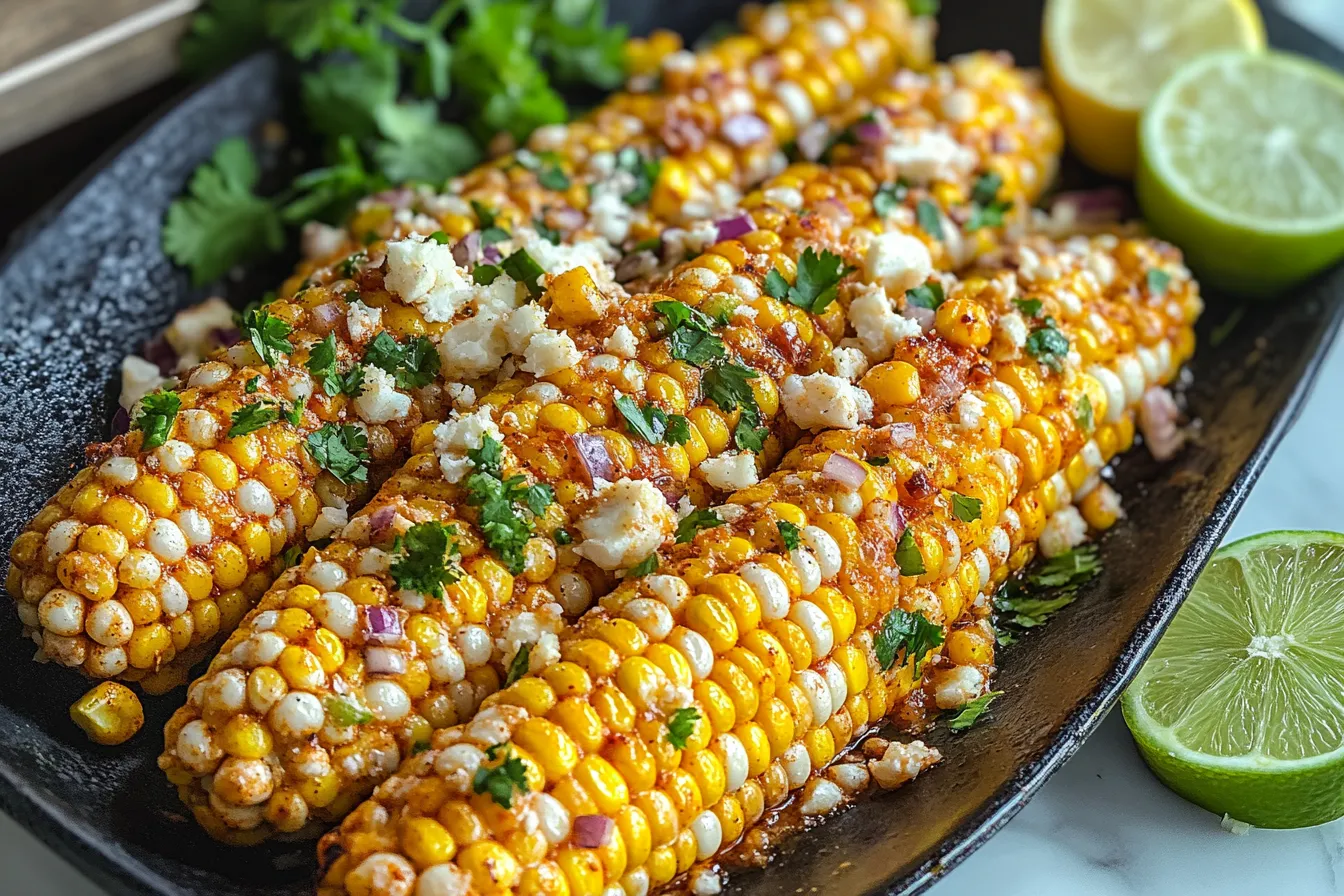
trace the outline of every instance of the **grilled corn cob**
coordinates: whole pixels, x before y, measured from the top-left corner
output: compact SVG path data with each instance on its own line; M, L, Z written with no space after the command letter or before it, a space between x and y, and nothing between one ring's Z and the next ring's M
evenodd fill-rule
M660 294L630 298L615 309L582 267L554 279L543 302L565 333L536 333L518 357L525 370L486 393L474 414L457 413L444 427L422 426L417 457L392 479L339 540L283 579L240 628L167 728L162 764L202 823L217 836L248 839L338 817L433 729L455 723L508 677L524 646L520 669L544 666L549 652L539 645L611 584L611 573L639 564L671 530L670 502L703 509L717 494L755 482L805 426L855 425L873 406L925 411L914 367L904 361L873 372L871 396L851 385L868 364L858 349L832 350L846 329L842 306L855 289L892 303L879 286L839 283L843 261L865 267L864 241L833 218L782 208L765 199L755 213L775 226L716 244L710 252L674 272ZM485 432L510 447L504 474L524 473L552 490L557 502L539 514L531 537L508 570L482 550L491 541L459 484ZM452 525L466 570L441 604L402 590L384 562L393 517L401 530L421 521ZM327 725L332 703L365 677L359 657L370 647L382 667L390 651L360 623L357 605L387 607L397 622L396 673L373 689L380 705L340 712L363 722ZM261 640L269 657L249 674L315 694L290 701L314 707L320 738L282 713L268 720L274 699L241 702L241 684ZM655 342L664 301L683 302L681 314L728 321L710 340L732 354L726 369L692 353L685 341L710 335L694 328ZM763 293L774 277L840 296L840 303L805 301L814 313ZM609 510L638 494L643 501L623 521L617 550L594 536ZM685 436L670 442L637 434L651 407L664 417L659 426L685 426ZM724 400L728 368L750 377L750 391L739 406ZM318 752L333 784L312 798L301 766L312 768ZM551 347L565 341L573 352L542 370L533 355L539 339ZM238 729L266 753L218 770L223 755L239 756ZM809 194L842 181L813 166ZM780 413L780 384L785 385L798 427ZM815 273L832 252L834 291ZM262 789L239 792L233 778L246 775ZM932 273L926 250L922 269L904 274L921 282ZM599 480L627 480L605 496ZM581 540L571 548L556 543L556 532ZM285 613L291 630L275 632ZM312 619L317 593L328 592ZM893 222L889 232L910 242ZM414 624L424 637L404 636Z
M1101 237L1056 247L1037 240L965 280L947 301L983 311L991 328L1010 314L1027 314L1068 341L1038 337L1007 358L935 335L904 340L923 381L946 392L919 413L892 412L858 431L825 433L791 452L770 479L736 493L715 524L686 544L664 548L659 572L623 583L560 637L559 660L490 697L470 723L434 732L431 749L412 758L321 843L322 896L448 896L461 893L645 893L681 875L701 873L791 792L802 790L799 812L822 815L871 778L895 786L938 757L921 745L898 746L871 763L831 763L887 716L916 731L932 709L959 705L983 692L994 660L987 597L1011 570L1028 561L1043 530L1132 438L1134 410L1146 392L1171 379L1190 350L1199 297L1174 251L1160 244Z
M591 120L537 134L536 152L478 170L454 182L452 197L405 189L374 197L352 218L347 231L312 229L305 238L314 257L287 283L281 298L250 318L245 341L184 375L183 387L138 418L158 435L134 433L90 450L91 463L47 505L11 548L7 588L17 599L22 622L46 657L95 677L139 680L151 691L172 687L218 633L230 631L271 582L275 557L331 532L332 522L408 454L411 434L422 420L443 420L458 380L487 370L440 364L434 349L455 318L480 310L466 266L495 249L526 245L554 272L610 253L611 221L596 229L563 217L557 209L584 210L593 178L625 186L612 215L655 231L660 196L688 197L695 178L745 184L757 164L710 139L672 148L649 184L652 156L670 119L660 104L685 105L667 95L620 95ZM742 151L760 154L792 126L766 94L799 73L816 112L830 108L840 94L889 72L908 23L902 5L885 0L839 5L805 3L760 16L761 36L735 39L701 63L683 58L670 81L699 95L712 72L725 79L771 47L785 80L755 77L735 101L746 114L757 97L774 130ZM423 243L399 238L414 233L459 242L456 262ZM526 227L562 232L567 247L555 247ZM514 230L512 240L486 248L490 228ZM835 45L845 29L867 29L848 46ZM833 41L818 41L810 30L822 20ZM639 158L628 166L613 153L626 148ZM789 28L762 24L783 14Z

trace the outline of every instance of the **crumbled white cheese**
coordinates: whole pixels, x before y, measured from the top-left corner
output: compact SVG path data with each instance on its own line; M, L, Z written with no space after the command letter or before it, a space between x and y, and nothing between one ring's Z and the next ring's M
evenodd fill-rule
M1004 359L1015 357L1025 345L1029 334L1029 328L1023 316L1016 312L1009 312L999 317L995 325L995 336L998 343L999 354Z
M898 313L884 290L874 287L868 287L860 290L849 306L848 313L850 322L856 332L858 345L873 363L891 358L897 344L904 339L922 335L919 323Z
M868 245L864 261L865 276L870 281L883 287L892 295L900 294L925 282L934 271L930 253L924 243L916 237L894 231L881 234L872 238Z
M404 418L410 410L411 404L410 396L397 391L394 376L381 369L368 364L365 369L362 391L354 402L357 412L365 422L377 424L386 423L392 420Z
M387 271L385 282L387 288L418 309L428 322L450 321L475 298L478 290L469 271L457 265L450 246L430 240L410 238L388 242L387 247Z
M1039 545L1042 554L1047 558L1066 553L1084 541L1087 534L1087 524L1076 507L1066 506L1058 509L1047 522L1040 536Z
M791 375L785 379L781 391L781 399L786 415L800 428L812 430L833 429L856 429L862 421L871 417L873 410L872 398L862 389L837 376L824 373L815 373L807 376Z
M959 428L966 431L975 431L979 429L983 421L986 404L980 397L969 391L962 394L957 403L958 421Z
M346 510L338 507L324 507L319 513L318 517L308 531L309 540L315 541L333 536L344 528L348 521L348 515Z
M123 359L121 369L121 388L120 403L128 412L146 395L171 382L171 378L165 378L156 365L138 356L130 355Z
M343 247L348 233L343 229L315 221L306 222L301 231L301 253L305 259L315 260L335 253Z
M906 744L891 742L880 759L869 760L868 767L874 780L884 789L892 789L912 779L930 766L941 760L941 753L935 748L930 747L918 740Z
M216 335L217 331L232 331L234 326L234 309L223 299L216 296L178 312L164 332L164 338L179 357L175 369L180 371L199 363L213 346L217 345Z
M602 491L591 508L578 519L576 526L582 539L574 551L606 570L627 568L638 563L654 552L675 527L675 516L661 492L646 480L620 480Z
M460 383L450 383L447 387L447 392L455 407L460 410L470 408L476 404L477 396L473 387Z
M467 456L467 451L480 449L485 438L489 437L502 443L504 437L492 417L492 407L486 406L466 415L455 409L446 421L438 425L434 430L435 450L440 459L440 466L446 480L453 483L459 482L472 471L472 465Z
M364 342L373 338L381 327L382 309L368 306L358 300L350 304L347 313L347 325L351 338L356 342Z
M470 380L497 370L508 352L508 342L505 329L512 313L520 304L518 284L509 277L500 274L490 286L480 290L476 298L477 307L475 315L457 323L445 332L439 344L443 377L449 380Z
M726 452L717 456L705 459L699 466L699 470L709 485L716 489L725 491L741 489L756 484L759 480L754 453L747 451Z
M627 325L621 323L604 342L603 346L606 351L621 358L630 359L635 358L639 346L638 341L633 332Z
M980 696L984 689L986 681L984 673L974 666L957 666L951 669L939 671L935 677L935 700L939 709L953 709L964 705Z
M515 355L522 355L524 359L519 369L539 376L545 376L576 365L583 357L568 334L549 328L546 324L546 311L537 303L531 303L513 312L504 328L510 351Z
M611 284L614 280L614 272L609 262L616 260L620 255L606 240L598 238L581 241L570 244L554 244L526 229L521 229L518 234L529 254L546 273L558 274L580 267L584 267L597 284Z
M855 383L868 370L868 360L861 349L850 347L836 347L832 353L832 363L834 374Z
M937 180L952 180L969 175L976 165L976 155L944 132L910 128L893 132L895 139L884 148L884 161L898 169L907 181L918 184L927 184Z

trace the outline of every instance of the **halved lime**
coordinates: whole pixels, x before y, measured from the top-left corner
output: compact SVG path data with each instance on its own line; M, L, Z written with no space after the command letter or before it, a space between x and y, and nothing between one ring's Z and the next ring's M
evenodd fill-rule
M1184 66L1160 89L1142 116L1139 137L1138 197L1144 214L1158 234L1182 247L1192 268L1209 284L1247 296L1277 293L1344 256L1344 77L1321 65L1289 54L1229 51L1206 55Z
M1243 539L1218 550L1151 656L1123 696L1123 715L1147 764L1168 787L1204 808L1259 827L1288 828L1318 824L1344 816L1344 534L1278 531Z

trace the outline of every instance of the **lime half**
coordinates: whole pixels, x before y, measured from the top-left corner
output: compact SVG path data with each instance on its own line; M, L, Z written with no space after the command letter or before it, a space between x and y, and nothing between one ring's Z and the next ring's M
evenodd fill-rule
M1147 764L1168 787L1202 807L1258 827L1291 828L1323 823L1344 815L1344 534L1279 531L1240 540L1217 551L1154 652L1123 696L1123 715Z
M1289 54L1230 51L1208 54L1184 66L1161 88L1141 118L1137 188L1141 208L1157 233L1182 247L1192 268L1209 284L1244 295L1268 295L1284 289L1344 257L1344 77L1321 65Z

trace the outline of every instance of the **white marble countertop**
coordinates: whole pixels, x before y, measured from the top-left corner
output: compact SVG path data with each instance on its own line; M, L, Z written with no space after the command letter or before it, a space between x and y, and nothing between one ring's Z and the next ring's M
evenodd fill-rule
M1344 894L1344 821L1298 831L1254 830L1244 836L1231 835L1220 828L1220 819L1169 792L1144 767L1118 711L1111 714L1087 744L1000 833L930 891L935 896L1183 896L1198 893L1243 896L1291 892L1297 896ZM1308 406L1275 455L1232 527L1228 539L1279 528L1344 529L1338 508L1344 501L1344 485L1335 460L1320 447L1344 443L1344 423L1337 397L1344 388L1344 347L1332 351ZM105 894L8 817L0 813L0 894L23 896L101 896ZM1283 6L1344 45L1344 0L1285 0Z

